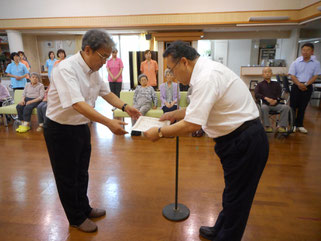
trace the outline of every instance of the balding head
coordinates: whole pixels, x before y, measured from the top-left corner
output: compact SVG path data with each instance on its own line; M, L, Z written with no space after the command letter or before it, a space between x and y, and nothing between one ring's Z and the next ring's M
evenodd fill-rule
M265 80L270 81L273 73L272 74L272 69L269 67L265 67L262 72L262 75Z

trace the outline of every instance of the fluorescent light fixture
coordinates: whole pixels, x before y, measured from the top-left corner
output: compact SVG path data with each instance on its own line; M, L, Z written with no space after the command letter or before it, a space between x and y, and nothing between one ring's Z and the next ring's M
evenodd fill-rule
M259 24L259 23L252 24L248 23L250 24L236 24L237 27L249 27L254 26L252 27L265 26L279 26L294 25L298 25L298 23L263 23Z
M250 16L249 21L276 21L289 20L289 17L287 16L259 16L255 17L251 17Z
M321 19L321 16L318 16L318 17L304 21L299 24L302 25L316 20Z
M305 39L297 41L300 43L311 42L317 43L321 41L321 38L312 38L310 39Z

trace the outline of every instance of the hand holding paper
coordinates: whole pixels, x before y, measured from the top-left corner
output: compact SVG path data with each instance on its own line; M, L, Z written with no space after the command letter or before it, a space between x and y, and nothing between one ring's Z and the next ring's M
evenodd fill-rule
M132 128L133 131L139 131L144 132L148 130L153 127L157 127L157 128L170 125L170 121L159 121L159 119L157 118L142 116L141 115L135 124Z

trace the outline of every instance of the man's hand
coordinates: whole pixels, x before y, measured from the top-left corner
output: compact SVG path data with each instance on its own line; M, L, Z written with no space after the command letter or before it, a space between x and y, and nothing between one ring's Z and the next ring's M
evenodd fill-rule
M275 106L277 104L277 100L273 99L272 99L270 103L271 106Z
M16 80L21 80L22 78L22 76L16 76Z
M171 124L172 123L176 120L175 115L175 111L170 111L172 112L168 112L164 114L160 117L160 121L170 120Z
M127 105L126 104L125 111L129 114L127 115L131 115L129 116L134 119L138 119L142 114L135 108L131 106Z
M26 105L32 104L32 103L31 99L30 101L28 101L27 100Z
M25 101L23 99L19 104L19 105L24 106L25 105Z
M272 106L277 104L277 100L267 97L263 98Z
M150 140L154 142L160 139L158 132L158 128L157 127L153 127L148 130L144 132L144 136Z
M126 125L128 124L124 122L119 120L113 119L112 118L107 126L114 134L119 135L123 135L127 133L123 128L122 125Z
M302 84L304 83L300 83L299 82L298 87L301 91L306 91L307 89L306 85Z

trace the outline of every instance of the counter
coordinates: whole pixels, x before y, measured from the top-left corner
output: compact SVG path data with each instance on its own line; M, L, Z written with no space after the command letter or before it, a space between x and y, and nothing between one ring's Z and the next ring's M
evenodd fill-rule
M241 66L240 76L243 81L249 86L250 81L253 80L258 80L259 82L263 80L262 73L262 72L265 67L257 66ZM272 71L274 77L277 75L287 75L288 73L288 68L286 67L269 67L273 70Z

